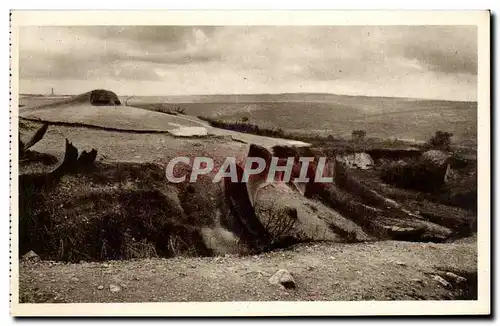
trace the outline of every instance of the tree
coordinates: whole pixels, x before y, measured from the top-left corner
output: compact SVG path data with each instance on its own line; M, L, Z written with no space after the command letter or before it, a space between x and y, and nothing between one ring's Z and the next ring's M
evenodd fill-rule
M242 117L240 121L243 123L245 123L249 121L249 117L247 116L243 116L245 117Z
M353 130L352 133L352 140L355 142L363 141L366 135L366 131L362 130Z
M453 135L452 133L441 131L436 131L435 135L430 138L428 142L428 146L435 149L440 149L447 150L450 148L451 144L451 138Z

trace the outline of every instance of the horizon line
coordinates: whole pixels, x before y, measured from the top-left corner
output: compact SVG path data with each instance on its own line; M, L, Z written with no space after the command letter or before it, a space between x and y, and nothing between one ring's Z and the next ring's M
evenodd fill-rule
M129 99L136 97L178 97L201 96L235 96L268 95L298 95L302 94L317 95L331 95L335 96L358 97L381 98L409 99L412 100L435 101L458 102L473 103L477 103L477 100L454 100L450 99L428 98L414 97L392 96L379 96L356 94L358 95L350 94L329 93L321 92L291 92L269 93L210 93L202 94L204 93L192 94L167 94L145 95L129 95L131 94L120 95L110 89L119 97L129 97ZM87 93L95 89L92 89L85 92L74 94L55 94L45 93L47 94L39 93L19 93L19 95L36 95L48 97L51 96L57 97L58 96L75 96Z

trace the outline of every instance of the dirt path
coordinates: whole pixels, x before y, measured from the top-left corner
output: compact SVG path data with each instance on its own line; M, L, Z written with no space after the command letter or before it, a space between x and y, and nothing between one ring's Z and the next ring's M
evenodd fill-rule
M427 244L389 241L385 242L350 244L316 244L302 245L286 251L271 252L258 256L239 257L231 256L222 257L155 259L98 263L65 264L50 262L32 263L22 262L20 268L20 296L22 301L33 302L164 302L187 301L262 301L279 300L283 301L310 300L427 300L469 298L473 296L470 282L468 294L453 286L442 284L433 277L440 271L450 271L467 277L471 281L477 268L477 246L475 237L450 244ZM295 277L296 289L286 290L267 281L271 275L281 268L288 270Z

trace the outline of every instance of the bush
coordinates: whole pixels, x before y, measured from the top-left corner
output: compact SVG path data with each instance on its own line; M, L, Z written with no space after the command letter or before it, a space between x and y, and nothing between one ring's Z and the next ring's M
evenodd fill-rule
M405 188L423 191L432 191L437 189L444 184L444 171L429 162L422 161L418 159L414 159L408 162L388 164L382 168L381 177L383 181L401 188Z
M199 116L198 118L202 120L207 121L212 126L218 128L240 132L253 134L270 137L289 138L285 132L285 131L280 128L274 128L270 129L262 128L257 125L249 123L241 122L225 122L220 120Z
M185 108L178 107L174 109L175 112L181 114L185 114Z
M355 142L363 141L366 135L366 131L362 130L353 130L352 133L352 140Z
M449 150L451 146L451 138L453 135L452 133L440 131L436 131L435 135L430 138L427 144L430 148L434 149Z

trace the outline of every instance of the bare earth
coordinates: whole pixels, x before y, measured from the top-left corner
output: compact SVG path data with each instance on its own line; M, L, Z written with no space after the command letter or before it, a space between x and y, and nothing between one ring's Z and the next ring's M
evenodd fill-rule
M271 252L257 256L239 257L235 256L194 258L153 259L96 263L67 264L47 261L36 263L22 262L20 268L20 284L21 302L140 302L265 301L278 300L282 301L391 300L430 300L471 299L470 295L452 285L448 286L439 283L434 277L448 271L464 276L473 274L477 269L477 248L476 237L471 237L452 243L439 244L387 241L372 243L344 244L313 244L301 245L285 251ZM296 283L296 289L285 289L269 283L269 277L281 268L289 270Z

